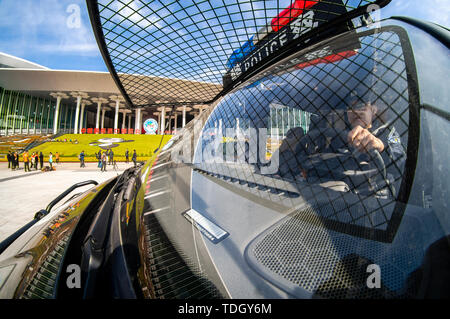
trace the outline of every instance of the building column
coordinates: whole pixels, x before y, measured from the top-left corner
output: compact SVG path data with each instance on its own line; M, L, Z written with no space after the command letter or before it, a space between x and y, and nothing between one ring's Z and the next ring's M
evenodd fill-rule
M115 108L114 127L114 134L117 134L118 128L119 114L120 102L123 102L124 100L122 96L118 95L113 95L109 97L112 101L115 101Z
M142 134L141 129L142 131L142 123L143 125L142 120L142 109L139 109L139 116L138 120L139 130Z
M179 107L175 110L183 112L182 113L182 127L183 129L186 124L186 116L187 112L192 110L192 108L185 105L180 107Z
M105 114L107 110L105 106L102 110L101 126L101 129L105 128L104 127L104 122Z
M95 133L97 134L101 133L99 132L100 126L100 121L101 105L102 103L101 102L97 102L97 106L96 121Z
M56 98L57 100L55 110L54 121L53 134L57 134L58 132L59 113L60 105L61 101L63 98L67 99L68 97L66 94L59 92L55 93L52 93L50 94L51 96Z
M169 128L168 129L170 133L172 130L172 123L173 117L172 119L173 112L170 113L172 114L168 116L169 126Z
M80 92L71 92L71 94L72 96L77 98L77 104L76 108L75 117L74 134L78 134L79 123L80 111L81 102L83 98L87 98L89 97L86 93Z
M97 103L96 123L95 130L95 134L99 134L100 132L100 115L102 108L102 104L108 102L108 99L102 98L92 98L93 103Z
M114 134L117 134L118 127L119 115L119 110L120 104L119 100L116 100L115 110L114 127Z
M161 127L160 134L164 134L165 128L165 116L166 118L165 106L163 106L161 112Z
M56 134L58 133L58 129L59 115L60 104L61 102L62 96L59 96L58 94L56 107L55 109L54 124L54 128L53 133Z
M30 122L30 118L32 103L33 98L34 97L30 96L29 108L28 108L27 125L27 134L30 134L30 128L29 126Z
M81 104L80 118L79 123L79 132L81 135L83 126L84 118L84 114L86 102L83 101Z
M131 114L129 114L128 119L128 131L131 127L131 118L132 118Z
M176 135L177 132L177 115L178 115L175 111L174 118L174 131Z
M130 120L131 114L128 113L131 113L131 110L126 109L122 109L121 111L123 115L122 128L122 129L126 129L126 120L127 114L129 114L128 117L129 121L128 122L129 125L127 126L130 126ZM128 131L127 132L128 134Z
M81 99L82 99L81 96L78 96L77 99L77 103L75 115L75 121L74 130L74 134L78 134L79 118L80 109Z
M141 122L141 109L139 108L136 109L135 122L135 134L140 134L141 128L142 127Z

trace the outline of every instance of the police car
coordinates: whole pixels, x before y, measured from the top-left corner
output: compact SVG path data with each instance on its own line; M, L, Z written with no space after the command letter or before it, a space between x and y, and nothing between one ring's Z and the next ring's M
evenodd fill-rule
M236 7L230 4L217 6L210 2L179 8L180 2L163 8L151 4L134 8L139 15L167 21L185 42L174 40L155 23L144 29L139 27L141 20L101 1L91 1L88 5L97 40L113 77L131 106L153 108L154 90L144 90L120 71L126 51L115 51L115 46L132 46L133 41L119 43L119 29L131 39L157 36L165 41L165 50L147 58L148 65L167 67L165 57L186 73L199 74L194 62L204 66L215 61L222 66L222 91L212 98L207 109L175 135L150 161L74 198L58 211L48 209L37 214L32 224L1 245L0 266L0 298L7 298L313 298L449 298L450 244L448 144L449 118L448 74L450 70L448 29L433 23L406 17L394 17L377 21L371 21L370 6L389 7L389 1L360 1L352 7L340 1L295 1L289 6L272 5L279 15L263 16L264 22L248 34L248 44L240 50L241 43L225 53L220 61L214 59L216 52L184 64L201 49L188 50L189 46L208 46L210 42L195 41L187 34L188 26L199 26L204 35L212 35L223 22L213 25L214 19L226 12L232 16ZM238 23L252 21L246 13L254 13L254 21L265 10L247 9ZM176 48L187 55L178 61ZM148 103L138 105L145 95ZM189 104L188 99L172 103Z

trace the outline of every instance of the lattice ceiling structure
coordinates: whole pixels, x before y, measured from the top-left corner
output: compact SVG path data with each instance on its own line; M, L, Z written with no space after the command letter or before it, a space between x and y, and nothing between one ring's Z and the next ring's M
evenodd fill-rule
M324 37L353 28L351 19L365 14L372 5L385 6L390 0L306 0L252 1L248 0L180 1L108 0L91 1L87 1L91 21L100 49L109 70L130 108L144 107L153 110L160 106L171 106L209 104L247 78L261 66L283 56L282 52L293 47L301 49Z

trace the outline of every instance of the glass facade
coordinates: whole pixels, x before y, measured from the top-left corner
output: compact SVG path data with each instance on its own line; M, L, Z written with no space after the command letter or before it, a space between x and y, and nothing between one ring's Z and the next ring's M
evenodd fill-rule
M56 100L50 97L46 98L29 95L21 92L10 91L0 87L0 135L27 134L49 134L53 133L55 111L56 105ZM75 107L70 104L65 104L63 100L60 105L58 124L58 132L63 133L73 133L75 118Z

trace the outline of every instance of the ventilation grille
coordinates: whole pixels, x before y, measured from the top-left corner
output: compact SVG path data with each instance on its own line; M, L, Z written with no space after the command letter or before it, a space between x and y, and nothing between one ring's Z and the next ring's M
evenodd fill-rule
M51 299L55 298L55 290L57 278L59 272L59 268L63 259L64 253L69 236L66 236L60 240L54 248L52 252L48 255L42 265L34 276L30 283L25 290L22 299Z
M261 275L281 288L299 297L304 297L299 292L299 287L316 297L337 299L348 298L391 298L412 297L408 291L403 291L404 283L412 269L411 261L421 260L417 249L413 247L396 252L395 259L389 254L390 245L353 237L327 230L323 224L323 220L312 207L291 214L257 237L250 245L246 252L247 260ZM378 264L381 269L381 289L368 289L367 284L368 274L367 267L371 264Z
M244 178L235 177L213 172L196 168L193 170L205 175L213 177L218 178L227 182L234 185L241 185L244 190L248 191L252 189L257 189L258 191L262 191L284 197L295 198L299 197L299 194L297 192L289 191L285 189L281 189L274 186L267 185L259 183L252 181L246 180L244 176L241 176Z
M172 245L154 215L149 215L145 217L146 229L145 240L146 244L147 258L146 262L152 289L151 296L158 299L204 299L221 298L220 294L212 283L206 279L192 272L182 257Z

